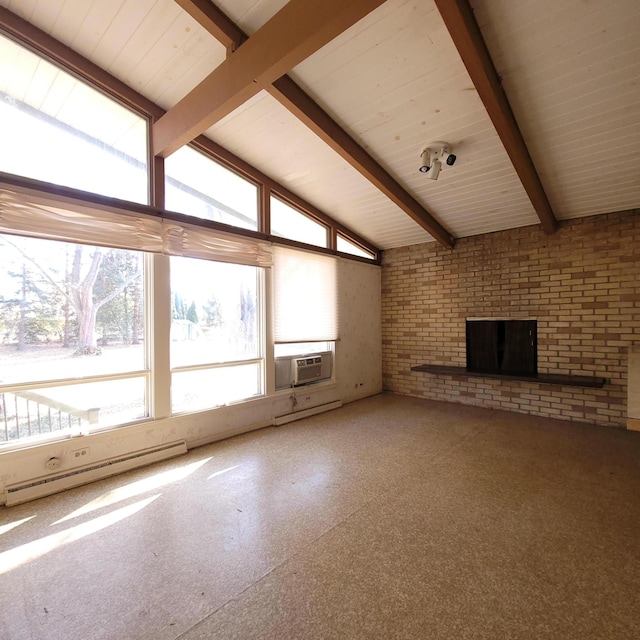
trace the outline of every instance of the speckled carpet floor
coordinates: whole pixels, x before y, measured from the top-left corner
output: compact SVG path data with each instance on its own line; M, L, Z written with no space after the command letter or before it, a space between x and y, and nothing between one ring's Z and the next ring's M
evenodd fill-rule
M640 636L640 434L501 412L382 394L290 425L263 430L193 450L180 458L10 509L0 508L0 636L3 640L288 639L482 639L637 640Z

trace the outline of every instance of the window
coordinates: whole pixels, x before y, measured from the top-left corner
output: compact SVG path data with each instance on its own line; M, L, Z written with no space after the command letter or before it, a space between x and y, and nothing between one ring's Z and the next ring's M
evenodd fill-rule
M172 311L171 332L172 409L174 413L190 410L201 410L260 395L263 388L263 364L261 330L260 285L261 271L258 267L209 261L189 258L172 257L170 262Z
M371 259L375 259L375 255L371 252L366 250L340 234L337 234L337 250L340 252L362 257Z
M82 433L94 428L116 425L148 417L147 394L149 375L146 352L145 258L140 252L5 235L0 235L0 443L26 438Z
M140 203L148 203L147 142L147 120L7 38L0 36L0 167L1 171Z
M270 200L271 222L271 234L305 243L322 247L328 247L328 228L307 216L279 199L272 196Z
M258 190L257 186L192 148L183 147L165 159L165 208L174 211L200 218L219 222L242 228L254 230L258 230Z

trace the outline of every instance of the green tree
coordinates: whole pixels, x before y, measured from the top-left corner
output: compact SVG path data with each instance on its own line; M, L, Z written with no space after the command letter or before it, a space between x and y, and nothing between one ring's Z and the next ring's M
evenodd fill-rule
M172 319L186 319L186 307L184 302L180 294L176 292L172 294Z
M222 310L220 302L215 295L212 295L207 302L203 305L202 309L204 313L204 325L210 327L220 327L223 323Z
M15 292L16 297L4 305L5 323L9 329L7 338L16 340L18 350L24 350L28 345L53 339L59 335L62 328L63 320L59 310L61 301L58 293L41 275L38 271L31 268L27 260L22 258L16 269L7 269L6 274L19 282Z
M198 316L196 307L195 302L191 302L186 313L186 319L193 323L194 325L198 325Z

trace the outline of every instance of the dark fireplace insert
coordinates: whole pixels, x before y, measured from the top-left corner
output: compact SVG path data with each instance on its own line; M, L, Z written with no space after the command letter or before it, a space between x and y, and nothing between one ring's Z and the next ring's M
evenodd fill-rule
M480 318L466 320L466 362L467 370L471 372L528 375L535 376L537 372L537 321L529 319L501 319Z

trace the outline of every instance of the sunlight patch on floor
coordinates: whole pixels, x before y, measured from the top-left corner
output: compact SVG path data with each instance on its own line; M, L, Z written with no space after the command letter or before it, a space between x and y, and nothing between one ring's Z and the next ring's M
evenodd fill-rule
M69 543L73 542L114 524L142 510L162 494L158 494L150 497L66 530L59 532L0 553L0 575L19 567Z
M0 535L8 532L22 524L37 516L33 515L23 519L10 523L0 526Z
M110 491L98 497L66 516L54 522L52 526L112 505L116 503L165 486L171 483L184 479L211 460L210 457L183 466L158 473L152 476L126 485Z

